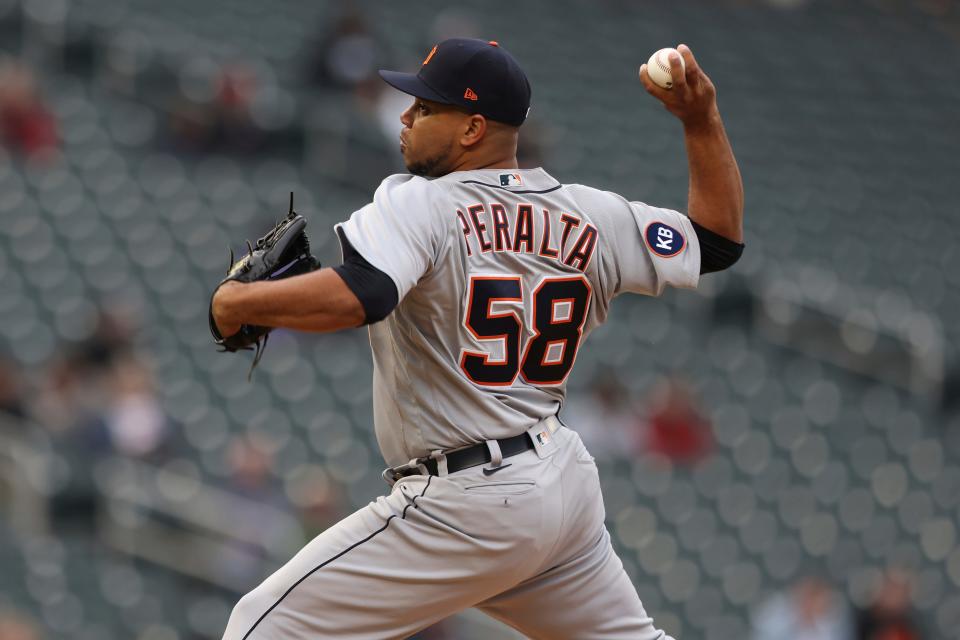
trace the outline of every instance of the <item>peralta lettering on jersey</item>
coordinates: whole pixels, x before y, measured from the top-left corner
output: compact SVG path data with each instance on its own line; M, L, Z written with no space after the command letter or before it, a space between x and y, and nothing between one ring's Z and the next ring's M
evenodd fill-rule
M590 263L596 247L598 236L597 228L591 224L585 223L574 213L568 212L552 213L546 209L536 209L532 204L520 203L509 209L504 205L494 202L466 205L456 211L462 230L468 256L493 252L525 253L556 260L583 272Z

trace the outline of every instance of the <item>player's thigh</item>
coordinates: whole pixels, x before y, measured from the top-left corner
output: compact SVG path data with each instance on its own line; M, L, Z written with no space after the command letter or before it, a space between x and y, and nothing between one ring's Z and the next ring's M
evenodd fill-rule
M241 599L232 611L223 640L253 640L281 638L291 640L311 638L375 638L402 637L395 629L428 625L433 621L415 606L405 607L404 582L411 582L415 575L408 564L417 560L416 555L409 547L409 533L406 526L428 487L426 481L407 479L396 486L389 496L383 497L347 517L312 540L287 563Z
M611 545L608 533L604 530L597 543L573 559L481 604L477 608L513 627L533 640L671 640L663 632L658 630L644 609L635 589Z
M401 480L390 495L364 508L317 537L284 566L239 602L230 618L224 640L267 640L404 638L442 618L485 599L505 588L503 581L511 579L510 572L502 569L501 563L520 564L505 544L497 547L496 536L507 535L497 517L524 516L498 503L503 516L486 514L475 499L471 511L456 507L464 500L462 488L443 478L414 477Z

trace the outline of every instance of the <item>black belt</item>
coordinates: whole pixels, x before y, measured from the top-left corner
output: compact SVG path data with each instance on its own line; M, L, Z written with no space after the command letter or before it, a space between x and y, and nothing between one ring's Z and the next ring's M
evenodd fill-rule
M485 442L461 449L444 454L448 474L488 463L492 461L489 448ZM524 433L517 436L496 441L504 459L535 448L532 440L528 433ZM411 475L422 475L422 468L426 470L429 475L439 475L437 460L429 457L417 459L418 465L414 466L405 465L388 471L393 471L394 480Z

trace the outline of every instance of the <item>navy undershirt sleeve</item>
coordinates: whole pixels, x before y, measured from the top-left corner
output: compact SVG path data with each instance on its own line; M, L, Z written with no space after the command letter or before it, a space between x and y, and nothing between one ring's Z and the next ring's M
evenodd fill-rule
M372 265L352 246L342 229L336 228L343 252L343 264L333 267L358 299L364 309L366 315L365 324L377 323L387 317L398 304L399 298L397 287L390 276Z
M735 242L700 225L692 219L690 221L697 235L700 246L701 260L700 273L704 274L724 270L736 263L742 255L745 245Z

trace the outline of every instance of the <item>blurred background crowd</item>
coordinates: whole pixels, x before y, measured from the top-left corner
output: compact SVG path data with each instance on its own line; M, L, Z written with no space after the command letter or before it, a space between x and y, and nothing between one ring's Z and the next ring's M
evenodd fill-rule
M228 240L237 249L273 224L293 190L323 264L340 258L331 227L368 201L382 177L403 170L398 151L399 115L409 101L376 78L377 67L415 69L432 44L451 35L495 38L521 61L533 83L533 111L521 134L520 164L661 206L685 209L686 168L680 127L643 92L635 73L653 50L686 41L718 87L721 109L745 179L746 255L731 272L706 277L698 292L669 292L660 299L622 298L579 356L563 418L580 432L600 463L609 529L648 611L677 640L912 640L960 637L960 243L956 152L960 144L960 5L952 0L702 0L680 3L601 1L414 3L220 0L0 0L0 640L207 640L219 637L233 603L315 534L385 491L371 423L369 350L363 330L319 337L278 331L250 385L245 357L216 354L206 330L207 296L227 266ZM421 633L423 640L515 637L507 630L470 612Z

